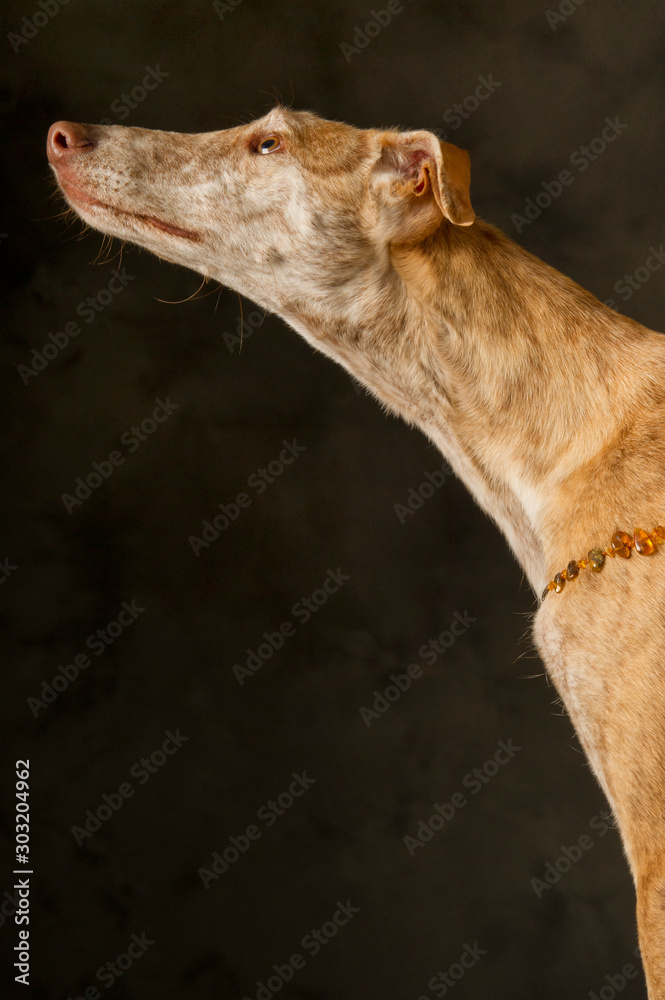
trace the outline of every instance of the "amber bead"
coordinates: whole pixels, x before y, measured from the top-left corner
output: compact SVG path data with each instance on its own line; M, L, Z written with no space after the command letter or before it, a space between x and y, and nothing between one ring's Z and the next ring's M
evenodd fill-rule
M623 531L614 532L610 545L605 549L596 546L587 553L587 559L571 560L565 569L559 572L547 585L542 594L543 600L551 590L559 594L564 588L566 580L575 580L580 572L588 566L595 572L599 572L603 568L606 557L613 557L629 558L631 554L631 549L635 548L639 554L645 555L654 553L659 544L665 544L665 525L656 525L651 533L641 528L635 529L633 536Z
M611 547L615 555L625 558L629 558L631 553L632 540L626 532L618 531L613 536L611 542Z
M605 555L599 547L597 547L588 552L588 561L592 571L599 572L604 565Z
M636 529L634 533L634 546L639 554L652 554L655 550L655 545L653 540L647 532L643 529Z

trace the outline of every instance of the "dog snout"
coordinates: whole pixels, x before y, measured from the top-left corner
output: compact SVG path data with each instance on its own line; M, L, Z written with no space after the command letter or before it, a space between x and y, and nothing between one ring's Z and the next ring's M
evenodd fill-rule
M71 162L74 157L86 152L90 152L95 146L95 142L85 125L64 121L59 121L52 125L49 131L47 139L47 156L50 163L56 167L63 166L66 162Z

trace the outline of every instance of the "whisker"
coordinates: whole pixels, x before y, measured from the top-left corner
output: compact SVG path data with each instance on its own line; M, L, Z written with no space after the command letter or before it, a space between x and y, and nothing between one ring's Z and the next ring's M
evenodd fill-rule
M116 254L111 255L111 251L113 250L114 241L114 237L109 235L108 238L109 241L106 255L104 259L101 263L106 264L110 262L116 255Z
M105 246L107 238L108 238L106 234L103 234L99 250L96 257L88 263L93 264L98 263L101 256L104 251Z
M125 240L120 240L120 245L118 253L113 256L112 260L114 260L116 256L119 257L118 266L118 271L120 271L122 266L122 262L123 252L126 242Z
M66 231L77 221L81 222L83 229L78 233L72 234L71 236L62 238L62 242L69 242L73 240L78 241L82 239L85 234L91 227L87 224L83 223L78 217L71 221L64 231Z
M203 276L201 283L194 293L187 297L181 300L170 301L168 300L164 300L154 297L156 301L166 304L182 304L195 298L209 279L205 276ZM213 293L211 291L205 295ZM200 296L201 298L206 296Z
M37 222L42 222L55 220L55 219L67 217L69 215L76 217L76 213L73 208L69 207L55 214L46 217L33 219L32 221Z
M244 341L244 324L243 307L241 293L237 293L240 307L240 340L239 355L241 354Z

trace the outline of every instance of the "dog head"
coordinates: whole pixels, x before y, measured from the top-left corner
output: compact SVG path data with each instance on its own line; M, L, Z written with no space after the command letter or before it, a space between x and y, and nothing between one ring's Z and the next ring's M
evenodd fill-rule
M411 132L364 130L278 107L262 118L245 125L209 133L183 134L128 127L57 123L49 130L47 153L57 181L69 205L93 228L144 247L161 257L210 276L275 311L288 310L289 304L334 298L339 308L357 303L358 287L377 268L384 272L389 265L389 248L420 242L442 225L468 226L475 219L469 200L469 164L467 154L426 131Z

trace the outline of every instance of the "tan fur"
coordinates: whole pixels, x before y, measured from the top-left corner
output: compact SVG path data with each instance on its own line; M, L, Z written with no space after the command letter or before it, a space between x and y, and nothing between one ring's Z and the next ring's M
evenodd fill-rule
M187 135L118 127L54 125L49 136L49 157L67 200L90 225L213 277L279 314L306 339L355 374L385 405L425 431L505 534L537 595L554 573L598 544L605 547L616 529L650 528L665 521L665 343L663 337L608 309L593 296L483 222L473 220L467 154L425 132L362 130L277 107L261 120L221 132ZM535 618L535 641L615 813L636 885L639 935L651 1000L665 1000L665 549L652 556L611 560L600 574L583 573L560 594L546 597ZM282 145L274 152L259 154L256 143L274 134Z

